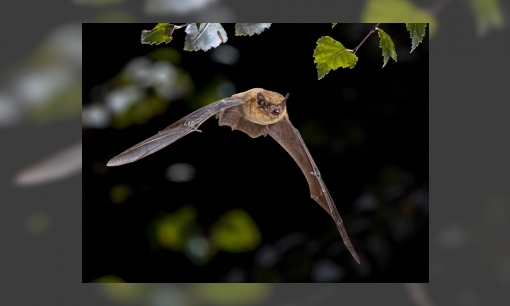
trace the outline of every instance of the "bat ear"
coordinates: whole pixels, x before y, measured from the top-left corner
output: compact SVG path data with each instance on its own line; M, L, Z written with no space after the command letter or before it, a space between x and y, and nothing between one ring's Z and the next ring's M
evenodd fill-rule
M287 94L284 98L283 102L284 104L287 100L290 94L288 92Z
M262 92L258 92L257 95L257 105L263 108L265 108L267 106L266 99Z

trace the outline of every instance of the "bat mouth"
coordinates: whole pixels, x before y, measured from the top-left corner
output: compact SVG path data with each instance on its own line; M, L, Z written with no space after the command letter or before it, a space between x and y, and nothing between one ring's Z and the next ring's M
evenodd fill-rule
M274 115L279 115L280 114L280 110L274 110L270 113Z

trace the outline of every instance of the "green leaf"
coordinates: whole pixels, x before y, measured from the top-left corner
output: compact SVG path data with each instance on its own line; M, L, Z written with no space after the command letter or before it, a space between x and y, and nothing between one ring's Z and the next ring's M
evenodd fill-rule
M206 51L212 48L214 48L227 41L227 35L220 23L203 23L199 24L192 24L187 26L185 31L187 34L185 40L184 50L189 51L196 51L201 50Z
M215 222L212 227L213 233L212 240L219 249L227 252L236 253L251 251L260 245L261 241L261 235L257 226L251 217L244 210L236 209L226 213Z
M503 13L500 7L498 0L471 0L471 8L475 16L477 24L477 32L478 36L483 36L492 28L500 29L504 27L504 22Z
M238 36L251 36L255 34L259 34L263 32L264 30L269 28L271 25L271 23L236 23L235 28L235 35Z
M383 29L378 28L378 34L380 38L380 46L383 52L382 51L383 54L384 62L382 67L384 68L388 61L390 56L394 59L395 62L397 62L397 56L393 42L390 36L382 30Z
M332 23L332 28L334 28L337 24L338 23Z
M151 30L143 30L141 36L141 44L154 44L158 45L164 42L167 43L172 40L172 34L175 26L173 24L165 23L158 23L156 27Z
M404 23L406 22L429 23L429 33L431 37L434 35L438 26L438 22L434 15L425 10L418 7L410 0L367 0L367 1L362 11L361 18L361 22L370 23Z
M427 25L426 23L406 23L406 27L409 32L410 32L412 40L412 44L411 53L417 47L419 43L421 43L425 34L425 29Z
M358 59L356 55L350 50L345 48L341 43L328 36L325 36L320 38L317 42L317 46L315 50L313 55L315 59L313 62L317 64L318 78L319 79L323 78L330 70L335 70L340 67L345 68L353 68L356 64Z

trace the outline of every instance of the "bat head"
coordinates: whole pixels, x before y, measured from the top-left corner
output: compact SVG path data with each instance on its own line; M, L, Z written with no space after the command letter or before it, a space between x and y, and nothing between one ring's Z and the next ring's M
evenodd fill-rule
M285 114L286 106L286 101L290 95L288 94L282 99L280 94L271 94L273 93L265 90L266 94L260 91L257 94L256 102L259 108L268 114L271 119L279 118L283 114Z

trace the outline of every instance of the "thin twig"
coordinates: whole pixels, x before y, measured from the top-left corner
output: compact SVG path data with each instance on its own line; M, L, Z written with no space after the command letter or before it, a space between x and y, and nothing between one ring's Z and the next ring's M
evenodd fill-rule
M185 27L194 23L186 23L188 24L178 25L180 26L175 26L174 29L179 29L183 27Z
M357 51L360 47L370 35L376 31L378 26L379 26L380 23L377 23L372 29L366 36L359 44L359 45L355 47L352 51L354 53L358 52Z

